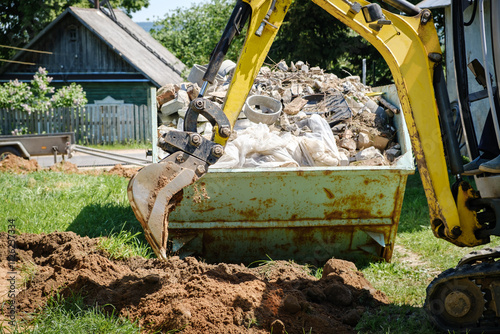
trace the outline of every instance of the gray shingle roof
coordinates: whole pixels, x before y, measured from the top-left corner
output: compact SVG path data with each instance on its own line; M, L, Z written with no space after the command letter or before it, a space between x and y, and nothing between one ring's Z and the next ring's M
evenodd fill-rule
M126 14L119 10L114 10L118 22L122 25L121 27L109 17L99 10L74 7L70 7L67 11L71 12L83 24L98 36L122 57L133 66L160 87L168 83L176 83L182 81L181 74L185 68L184 64L143 29L129 18ZM134 38L131 34L136 36L138 38Z
M187 67L168 50L157 41L147 32L121 11L116 9L114 11L117 21L116 22L99 10L92 8L87 8L69 7L25 46L28 49L63 18L67 15L72 15L97 36L121 57L137 70L159 87L169 83L178 83L183 81L181 74ZM25 51L20 51L12 58L16 61ZM7 66L2 66L0 73L6 70Z

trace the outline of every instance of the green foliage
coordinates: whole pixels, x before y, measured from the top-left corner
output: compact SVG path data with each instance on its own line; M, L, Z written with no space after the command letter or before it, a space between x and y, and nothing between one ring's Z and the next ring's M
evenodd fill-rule
M283 59L288 62L300 60L308 62L312 66L318 66L341 77L345 77L349 73L353 75L362 75L362 60L367 59L368 72L367 77L367 82L372 85L388 84L391 77L388 67L378 51L360 36L314 3L308 0L295 0L291 5L274 43L269 53L269 57L275 61Z
M87 103L86 95L81 86L73 83L69 86L65 86L54 92L54 87L48 86L53 79L48 76L48 72L44 68L40 67L29 84L20 82L16 79L0 86L0 108L5 108L13 110L22 110L30 113L36 111L45 111L52 107L80 107ZM53 94L51 99L49 94Z
M75 83L71 83L69 86L65 86L57 90L55 94L51 97L52 106L55 107L84 106L87 103L86 94L81 86Z
M27 83L19 82L16 78L16 80L5 83L0 86L0 108L5 108L23 110L27 110L22 106L28 106L29 101L32 97L32 93L28 84Z
M88 8L93 5L87 0L53 0L49 1L39 0L11 0L4 1L0 7L0 38L0 45L18 47L22 47L27 43L59 15L70 6ZM110 0L111 5L115 8L119 8L124 10L128 14L135 12L149 5L149 0ZM15 50L0 47L0 58L10 58L15 54Z
M192 67L195 64L204 64L208 63L211 53L215 47L221 36L234 7L235 0L212 0L202 4L194 4L189 8L185 9L179 8L175 10L171 14L167 14L164 19L156 22L151 34L168 49L188 67ZM227 54L227 58L236 61L244 41L245 31L240 36L235 37Z

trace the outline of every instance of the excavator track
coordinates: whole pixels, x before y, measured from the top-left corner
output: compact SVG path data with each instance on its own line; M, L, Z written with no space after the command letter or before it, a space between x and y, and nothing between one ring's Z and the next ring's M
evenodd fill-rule
M439 328L444 331L454 331L458 333L500 333L500 261L496 261L500 258L500 247L495 248L488 248L470 253L461 259L457 267L446 270L433 280L427 288L427 297L424 307L431 321Z

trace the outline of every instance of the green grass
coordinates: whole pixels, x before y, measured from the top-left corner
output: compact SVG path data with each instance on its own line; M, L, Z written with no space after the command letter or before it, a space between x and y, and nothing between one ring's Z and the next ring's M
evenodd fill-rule
M126 193L128 179L110 175L101 175L97 176L59 173L43 171L22 175L0 173L0 197L3 203L0 212L0 222L6 222L10 219L15 219L15 224L19 233L48 233L56 231L72 231L82 236L103 237L98 245L108 253L110 258L123 258L135 256L151 257L152 252L142 233L142 229L129 205ZM138 327L127 320L104 314L99 308L84 308L81 299L68 300L56 299L51 301L43 311L36 315L26 328L27 323L13 333L139 333ZM34 267L23 263L21 270L24 284L34 276ZM0 327L0 333L9 333L10 329ZM1 224L3 232L8 224Z
M118 333L123 334L134 333L140 333L140 329L136 323L132 323L126 319L118 317L113 313L107 315L101 308L85 306L83 297L76 294L68 298L64 298L57 293L53 297L49 298L47 305L42 312L37 313L33 318L19 321L16 328L0 327L0 334L7 333L19 334L23 333L32 334L75 334L98 333Z
M437 239L431 230L427 202L418 173L409 176L395 245L402 248L403 252L395 251L391 263L379 262L371 263L360 270L376 289L383 291L389 297L391 304L372 313L365 314L358 326L359 333L379 333L383 334L396 333L407 333L424 334L439 333L431 327L422 308L425 300L426 287L440 272L456 266L461 257L474 250L486 247L480 246L472 248L461 248L441 239ZM496 246L500 244L500 238L494 237L488 246ZM418 262L413 264L408 258L408 254Z
M109 259L125 259L134 256L138 256L150 259L153 254L151 249L148 245L143 243L138 237L142 234L139 232L133 233L122 228L119 233L112 233L110 236L101 238L98 244L98 248L102 249L109 254Z

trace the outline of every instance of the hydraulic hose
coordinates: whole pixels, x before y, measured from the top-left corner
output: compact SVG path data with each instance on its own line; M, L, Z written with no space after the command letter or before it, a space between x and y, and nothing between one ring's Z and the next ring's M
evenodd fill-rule
M414 16L418 15L421 11L421 9L417 6L407 1L403 0L382 0L382 1L399 10L405 13L410 16Z
M251 9L250 5L239 0L236 5L222 35L222 36L211 55L207 70L204 75L203 80L213 84L213 83L232 41L235 36L239 35L251 13Z

